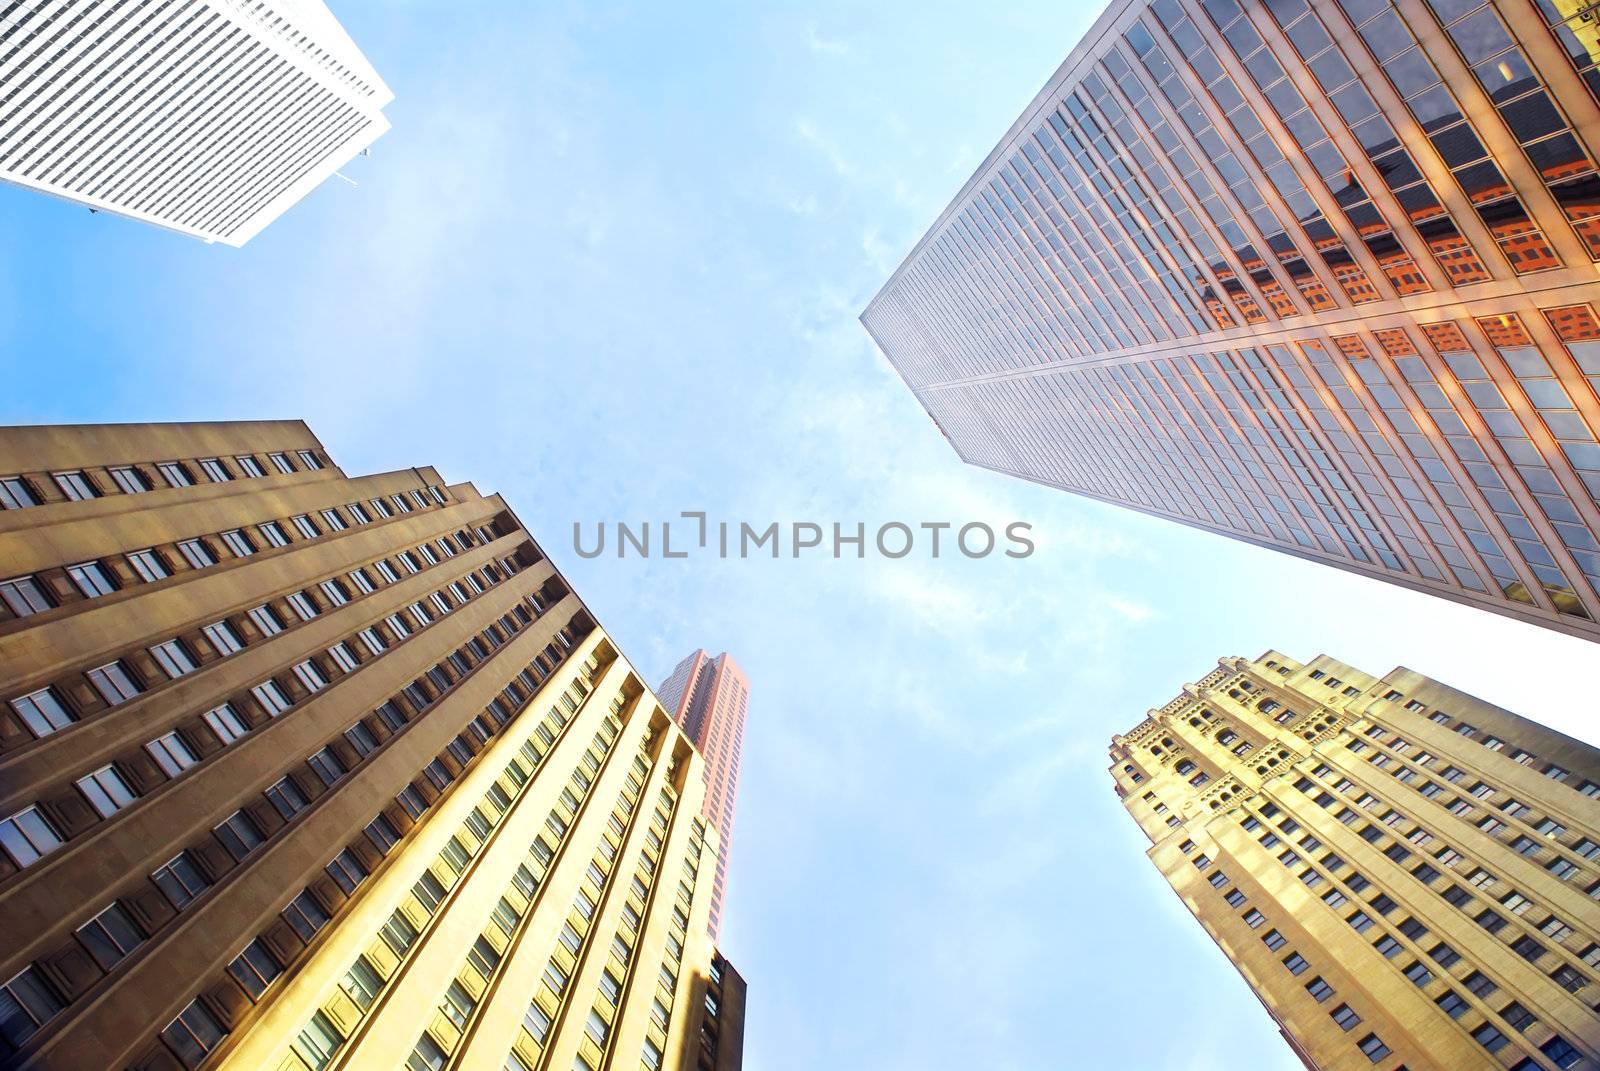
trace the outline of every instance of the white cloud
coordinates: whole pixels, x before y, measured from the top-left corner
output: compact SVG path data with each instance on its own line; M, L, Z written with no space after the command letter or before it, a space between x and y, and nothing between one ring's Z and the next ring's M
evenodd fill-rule
M815 24L807 26L806 41L809 50L812 54L833 56L838 57L850 54L851 46L849 42L842 39L831 39L823 37L819 32Z
M1107 608L1136 624L1145 622L1159 615L1159 611L1141 602L1117 596L1108 596L1104 601Z

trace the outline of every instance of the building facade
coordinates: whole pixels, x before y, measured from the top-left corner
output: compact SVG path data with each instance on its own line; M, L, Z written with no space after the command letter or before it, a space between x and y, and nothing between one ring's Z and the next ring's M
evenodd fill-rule
M0 777L0 1064L32 1069L468 1069L697 1068L714 979L706 929L717 834L700 817L702 760L502 499L420 468L358 477L343 474L301 422L0 428Z
M701 1022L699 1041L699 1071L742 1071L742 1061L747 985L741 974L717 951L713 956L705 998L705 1014Z
M0 179L213 242L242 245L389 129L381 110L394 96L320 0L125 0L19 0L0 6Z
M1594 263L1600 256L1600 42L1589 6L1572 0L1159 0L1111 6L862 314L863 323L964 461L1582 636L1600 639L1600 287Z
M714 658L701 648L681 661L658 690L661 703L704 757L707 786L700 813L717 826L721 843L712 890L708 925L713 941L719 936L726 886L749 693L749 679L726 651Z
M1119 798L1150 840L1149 858L1252 988L1306 1067L1323 1071L1456 1071L1477 1067L1538 1071L1600 1067L1600 751L1402 667L1379 679L1324 656L1303 664L1271 650L1254 661L1231 657L1127 733L1112 738L1111 771Z

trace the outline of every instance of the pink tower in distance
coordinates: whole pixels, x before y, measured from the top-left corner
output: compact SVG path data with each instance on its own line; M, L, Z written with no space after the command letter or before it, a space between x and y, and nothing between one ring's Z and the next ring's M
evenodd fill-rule
M730 855L741 755L750 681L727 652L711 658L703 648L685 657L657 690L658 698L704 757L708 788L702 804L702 816L717 826L721 839L711 903L708 929L714 941L719 934L726 883L727 863Z

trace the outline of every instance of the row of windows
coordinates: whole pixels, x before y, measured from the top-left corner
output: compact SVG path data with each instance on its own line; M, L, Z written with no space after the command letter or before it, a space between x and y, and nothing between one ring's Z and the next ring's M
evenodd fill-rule
M180 460L132 463L95 470L74 469L45 474L52 490L46 491L40 477L17 475L0 477L0 509L20 509L58 501L85 501L111 493L142 494L163 487L178 488L195 486L197 470L210 483L228 482L236 478L259 478L269 474L256 454L240 454L230 459L219 457L197 459L192 462ZM326 467L324 460L315 450L300 450L292 452L299 461L298 467L287 450L267 453L268 462L278 473L287 474ZM160 476L160 486L150 477L153 471Z
M1239 912L1239 918L1250 929L1257 932L1263 944L1274 953L1281 952L1289 941L1278 929L1269 927L1261 934L1268 921L1266 915L1259 909L1246 906L1248 898L1240 889L1232 885L1224 872L1216 869L1208 878L1209 884L1219 892L1230 907ZM1390 1049L1372 1032L1356 1042L1358 1048L1374 1065L1390 1054ZM1330 1018L1348 1034L1362 1023L1362 1018L1346 1003L1340 1003L1329 1011ZM1306 992L1317 1004L1326 1004L1335 994L1335 989L1320 974L1303 985ZM1291 975L1299 976L1309 968L1309 962L1297 952L1291 950L1280 959ZM1201 855L1192 860L1198 869L1205 870L1211 865L1207 856ZM1194 844L1186 841L1185 852L1192 852Z
M512 712L533 695L553 667L546 652L537 661L519 673L490 707L447 747L452 762L464 767L493 733L509 722ZM205 850L187 849L152 874L151 881L175 909L182 910L212 885L217 867ZM357 762L363 759L378 745L373 730L380 723L389 735L403 730L406 724L420 716L437 700L418 683L381 705L374 714L375 726L358 723L342 737L355 748ZM235 862L242 860L268 839L258 810L254 816L248 807L229 816L214 832L215 839ZM285 778L266 789L264 802L286 823L308 805L305 792L293 778ZM328 919L311 891L291 905L285 917L305 941ZM346 850L329 865L329 876L347 895L368 870L354 853ZM330 745L307 760L311 771L325 788L350 768ZM401 838L390 818L380 813L365 829L365 842L381 857ZM29 1016L18 1020L3 1036L15 1048L35 1032L44 1019ZM437 791L443 791L458 775L439 757L423 771ZM414 786L403 791L396 801L414 820L429 806ZM200 1004L200 1011L175 1021L178 1036L166 1040L175 1051L191 1052L183 1024L209 1014ZM52 837L55 833L31 807L17 829L30 828L35 821ZM509 614L501 621L509 636L533 620L531 614L519 623ZM45 985L36 967L23 973ZM551 715L563 724L568 715L554 708ZM493 648L507 640L487 629L485 635L494 635ZM569 711L577 708L570 695L561 696ZM563 637L562 646L571 651L573 642Z
M1243 823L1247 831L1257 832L1264 849L1275 854L1284 866L1296 869L1322 846L1317 838L1306 832L1292 849L1283 844L1277 834L1302 833L1298 823L1285 815L1276 831L1262 831L1260 818L1250 814ZM1409 943L1421 941L1429 931L1419 921L1407 917L1391 932L1380 928L1373 947L1387 959L1395 959ZM1210 856L1196 854L1196 844L1188 839L1180 845L1234 909L1245 910L1246 901L1242 891L1227 888L1227 877L1214 869ZM1498 909L1483 915L1479 925L1497 930L1507 924L1507 917L1527 914L1533 904L1514 890L1499 897ZM1347 919L1358 932L1372 929L1398 907L1392 898L1380 893ZM1163 714L1179 719L1192 710L1188 723L1203 735L1215 726L1210 714L1187 697L1163 707ZM1325 887L1331 873L1344 870L1348 865L1330 851L1318 865L1306 865L1298 876L1308 888ZM1344 887L1330 890L1322 898L1331 908L1349 910L1347 894L1372 890L1371 882L1352 870L1342 882ZM1176 746L1170 737L1157 740L1158 724L1150 718L1129 735L1129 741L1148 748L1157 755ZM1507 804L1514 810L1522 806L1520 817L1530 832L1546 838L1566 835L1560 823L1534 814L1512 799ZM1549 951L1533 935L1512 930L1503 937L1517 954L1535 963ZM1408 837L1383 851L1392 860L1408 866L1412 848L1430 842L1431 833L1415 828ZM1225 683L1213 676L1210 686L1230 688L1236 701L1253 697L1255 708L1272 715L1276 701L1245 694L1254 690L1244 679ZM1572 993L1588 984L1579 969L1568 962L1546 971L1556 984ZM1559 945L1573 940L1575 928L1552 914L1537 924L1538 932ZM1416 986L1428 986L1435 981L1433 971L1418 958L1396 965ZM1491 1052L1503 1044L1501 1028L1491 1022L1469 1032ZM1508 1029L1523 1029L1534 1020L1514 1001L1501 1012ZM1435 1002L1455 1018L1462 1014L1466 1003L1446 988ZM1463 983L1471 993L1488 995L1496 986L1480 972L1474 972ZM1460 955L1441 941L1429 955L1446 967L1460 961ZM1600 965L1600 945L1591 940L1577 955L1592 966ZM1412 870L1425 885L1439 880L1440 872L1425 862ZM1382 826L1365 826L1359 833L1377 848L1383 848ZM1430 755L1410 755L1410 744L1396 736L1400 754L1429 766L1436 765ZM1310 675L1337 693L1347 685L1319 670ZM1460 868L1460 854L1446 847L1436 862ZM1446 891L1451 903L1470 904L1470 894L1453 886ZM1167 810L1153 791L1142 797L1157 817ZM1284 963L1296 975L1306 968L1304 959L1293 953ZM1386 811L1382 824L1402 834L1397 812ZM1378 808L1381 802L1375 796L1359 793L1364 809ZM1359 813L1345 809L1337 817L1347 825L1359 821ZM1263 819L1280 814L1276 804L1267 803L1259 809ZM1315 796L1318 788L1309 778L1302 778L1297 787ZM1263 939L1274 948L1282 944L1282 935L1273 930ZM1325 762L1312 773L1319 778L1331 778L1332 770ZM1334 796L1323 792L1315 801L1327 808L1335 802ZM1450 766L1446 782L1459 781L1466 775ZM1396 703L1405 702L1405 697L1391 689L1383 698ZM1425 706L1412 700L1407 706L1413 713L1426 714ZM1482 874L1485 888L1496 880L1480 867L1473 875ZM1565 1051L1566 1042L1558 1038L1550 1051ZM1337 786L1347 793L1355 788L1347 778ZM1588 840L1578 841L1579 854L1588 853ZM1373 729L1368 736L1390 736L1383 729ZM1256 912L1253 922L1258 927L1266 920ZM1558 768L1551 776L1559 781L1565 772ZM1486 785L1479 797L1494 794ZM1414 789L1428 787L1408 781ZM1169 825L1180 824L1175 817L1168 820ZM1523 838L1528 845L1535 844L1534 838ZM1131 765L1123 767L1125 773L1134 772Z
M423 1033L407 1062L407 1068L441 1068L478 1007L486 988L507 954L510 943L532 903L539 882L564 842L559 835L553 847L542 832L534 840L527 860L519 864L509 888L492 909L484 929L469 948L459 974L449 984L438 1008L455 1030L441 1027ZM513 790L508 795L504 781L491 787L488 798L494 813L486 815L481 804L470 813L463 831L449 841L437 864L425 872L412 891L428 916L436 912L448 889L463 872L469 858L486 840L490 829L509 808L512 799L523 791L557 733L567 725L567 716L553 707L550 716L539 724L542 732L525 740L520 751L528 766L515 757L505 771ZM613 712L606 719L574 773L572 785L584 790L622 726ZM580 681L593 679L592 661L576 685L580 697L586 690ZM563 837L574 812L557 810L563 815Z
M1335 880L1343 885L1322 895L1323 902L1336 911L1359 933L1368 933L1400 907L1388 894L1378 893L1347 917L1342 911L1350 904L1349 897L1375 888L1364 876L1354 870ZM1415 918L1407 917L1396 924L1380 926L1372 947L1388 960L1394 960L1408 948L1419 950L1430 929ZM1308 866L1299 876L1306 887L1316 889L1326 878L1348 867L1344 860L1330 852L1323 856L1317 867ZM1418 988L1428 987L1434 980L1434 972L1419 957L1396 966ZM1484 1000L1498 988L1494 982L1476 969L1459 981L1471 992ZM1448 943L1436 942L1426 955L1446 970L1462 960L1460 955ZM1468 1005L1447 988L1435 1002L1455 1019L1465 1012ZM1421 864L1411 870L1425 885L1437 880L1440 875L1431 865ZM1299 839L1299 848L1309 854L1322 847L1316 838L1307 833ZM1551 976L1559 984L1573 992L1570 970L1557 969ZM1286 835L1299 831L1299 823L1285 815L1278 823L1278 830ZM1384 852L1395 862L1405 864L1411 852L1397 846ZM1382 840L1377 827L1368 826L1360 830L1362 837L1377 846ZM1468 902L1467 894L1452 886L1446 899L1459 906ZM1512 949L1534 962L1539 955L1526 945L1530 938ZM1269 831L1258 838L1269 851L1278 845L1278 837ZM1297 853L1286 851L1278 857L1287 866L1296 866L1301 860ZM1261 828L1261 820L1251 814L1242 823L1247 832ZM1260 809L1261 818L1270 819L1280 814L1276 805L1268 804ZM1338 817L1346 824L1353 824L1358 817L1354 812L1342 811ZM1497 1029L1469 1031L1477 1038L1497 1036ZM1600 963L1600 947L1591 944L1588 954ZM1487 922L1497 930L1503 923L1497 914ZM1506 1011L1513 1014L1521 1005L1511 1004Z
M1438 708L1428 714L1428 705L1416 699L1407 700L1403 693L1391 689L1382 697L1386 702L1397 703L1404 701L1404 709L1411 713L1427 715L1428 719L1468 739L1477 741L1490 751L1503 752L1506 746L1505 741ZM1542 762L1538 757L1522 748L1514 748L1508 756L1520 765L1536 768L1546 777L1557 782L1570 785L1581 795L1590 798L1600 799L1600 783L1587 779L1574 779L1571 771L1553 762Z
M1590 836L1574 835L1571 845L1559 840L1568 834L1566 827L1552 817L1535 815L1529 807L1511 796L1499 804L1500 816L1488 815L1473 822L1481 832L1506 842L1517 854L1535 858L1557 877L1566 881L1580 881L1584 876L1579 864L1555 850L1563 846L1585 860L1600 860L1600 845ZM1391 774L1399 781L1463 820L1474 820L1475 808L1463 798L1447 794L1447 789L1406 764L1407 760L1425 769L1438 767L1438 759L1424 751L1410 756L1411 743L1395 733L1386 745L1379 737L1390 734L1383 726L1374 726L1365 734L1387 751L1375 751L1367 758L1370 764ZM1465 790L1469 796L1488 802L1498 789L1481 779ZM1451 764L1439 771L1445 784L1458 785L1465 781L1466 773ZM1519 832L1507 822L1511 821L1548 841L1543 843ZM1346 749L1359 754L1370 746L1363 741L1353 741ZM1555 857L1548 860L1541 858L1543 848L1548 848ZM1600 896L1600 881L1590 892Z
M384 584L398 583L402 578L388 558L383 558L284 597L282 604L266 603L249 609L242 617L224 618L201 627L194 639L176 638L156 644L144 652L163 677L171 680L188 674L210 660L198 643L202 637L215 658L226 658L245 648L254 639L265 639L318 616L325 609L334 609L375 592L374 572ZM10 700L11 710L35 738L51 734L86 715L85 703L72 701L76 691L69 682L60 682ZM153 687L160 677L138 671L129 655L86 672L82 677L93 690L87 694L108 708L125 702ZM373 658L414 630L396 613L383 620L390 633L387 642L377 630L377 623L359 633L359 648L351 641L334 646L329 655L341 671L350 671L356 659L351 650L363 649ZM460 604L499 581L502 571L515 568L509 559L498 563L492 562L426 597L438 613L449 613L452 597ZM495 537L486 527L474 536L466 530L436 540L447 558ZM441 560L428 543L396 555L406 572L413 575ZM418 603L409 608L415 627L424 627L432 614ZM321 684L309 670L297 673L311 691Z
M569 717L554 707L549 718L539 723L541 732L529 737L481 802L470 811L461 831L450 837L436 864L415 885L405 904L395 910L378 934L380 943L359 956L341 981L339 989L364 1013L418 939L449 888L459 878L530 777ZM204 997L199 997L162 1032L161 1039L186 1068L198 1068L227 1035ZM327 1067L347 1036L325 1010L319 1010L298 1034L291 1048L313 1069ZM263 960L260 937L231 963L228 972L255 1002L277 974L260 979L260 991L251 991L259 968L276 961ZM348 895L370 871L348 848L327 865L328 876ZM383 858L397 844L402 834L382 812L366 828L363 848ZM420 820L431 804L413 784L402 790L394 802L414 823ZM519 918L538 881L534 872L522 866L513 881L522 909L505 908ZM563 696L584 694L599 665L592 657ZM306 932L307 923L296 925L291 915L301 901L297 899L285 914L305 942L329 920L327 913ZM464 739L483 718L478 718L453 743L465 748L462 771L478 754ZM197 1041L190 1028L193 1021L209 1022L203 1045ZM533 852L541 875L551 856L547 844L543 852ZM614 738L618 726L608 724L603 732ZM491 945L484 955L497 956L502 950ZM460 775L452 772L439 795ZM493 918L504 917L498 904ZM481 745L488 738L475 734Z
M899 360L930 361L967 376L1204 331L1194 311L1196 296L1220 329L1235 323L1216 287L1248 323L1266 319L1256 294L1281 317L1300 312L1282 281L1287 278L1312 312L1336 306L1277 216L1284 209L1346 299L1356 304L1382 296L1330 225L1284 155L1286 145L1324 181L1321 201L1334 205L1400 296L1430 288L1406 248L1409 242L1432 253L1452 286L1486 281L1489 273L1368 91L1397 93L1517 274L1561 266L1517 194L1483 146L1399 12L1390 4L1361 0L1343 4L1359 34L1334 24L1339 17L1290 2L1272 10L1293 51L1266 44L1236 3L1206 7L1217 30L1199 31L1175 3L1154 5L1178 53L1206 88L1197 102L1147 28L1136 24L1124 38L1175 116L1155 106L1115 42L1059 103L913 261L873 311ZM1451 40L1463 26L1484 91L1589 249L1600 253L1594 217L1600 206L1592 164L1531 68L1491 11L1480 9L1448 24ZM1301 62L1335 108L1391 202L1414 230L1403 244L1278 61ZM1270 133L1207 42L1224 40L1283 133ZM1344 53L1365 42L1390 85L1365 85ZM1208 119L1211 107L1224 116L1260 173L1247 171ZM929 356L901 324L909 314L944 342ZM1125 91L1144 129L1137 129L1108 84ZM1194 243L1211 272L1202 275L1178 235ZM1592 60L1569 32L1571 56L1592 68ZM1081 292L1072 279L1104 278L1097 292ZM1178 196L1166 166L1178 172L1189 197ZM1196 151L1206 157L1205 173L1193 165ZM1212 227L1232 256L1219 255ZM944 377L929 367L922 379Z
M1600 323L1586 305L1543 310L1543 324L1512 316L1483 318L1477 325L1497 357L1480 359L1455 323L1423 325L1429 354L1404 330L1377 331L1380 357L1357 335L1340 335L1332 346L1313 339L1197 358L1160 358L1107 369L1066 370L958 389L1012 430L1007 446L1021 457L999 466L1220 529L1328 552L1339 558L1382 562L1386 568L1574 615L1586 612L1574 579L1600 575L1600 535L1589 530L1574 505L1574 494L1600 495L1600 449L1575 397L1600 385ZM1532 509L1558 538L1548 544L1531 525ZM1529 345L1532 333L1549 327L1560 342ZM1534 440L1554 435L1559 455ZM1522 486L1511 488L1498 473L1514 473Z
M567 916L557 936L557 945L546 965L540 985L523 1017L523 1034L507 1056L506 1067L533 1066L546 1043L552 1023L558 1020L596 912L626 835L627 822L634 813L648 768L644 752L636 754L624 787L608 819L608 826L588 867ZM597 1008L590 1013L585 1029L596 1046L605 1046L620 998L628 961L637 942L644 906L642 900L625 906L625 920L629 925L614 937L610 950L612 956L602 968L600 991L609 999L609 1014ZM560 812L563 826L575 817L576 811ZM580 793L588 788L587 777L574 781Z
M93 599L107 596L133 582L155 583L173 576L176 570L203 570L219 565L224 560L216 551L219 543L234 560L250 557L264 548L273 549L348 529L350 524L367 525L376 517L387 518L447 501L440 487L429 487L432 501L419 490L368 499L366 505L359 501L319 510L320 522L308 512L285 520L267 520L254 525L254 535L244 527L175 541L171 544L128 551L118 559L97 559L67 565L57 574L46 572L13 577L0 582L0 601L13 618L26 618L51 609L74 598ZM426 542L416 549L435 564L436 556ZM402 552L402 564L415 565L413 551ZM448 555L456 552L441 539L440 546Z
M277 717L330 684L327 667L337 666L340 674L348 674L408 637L414 630L393 614L384 620L387 640L377 632L377 623L359 632L365 654L360 663L352 652L356 637L334 645L322 666L310 658L294 666L292 684L273 676L251 687L250 696L266 721ZM65 841L36 804L0 821L0 843L17 867L26 867ZM475 637L463 651L428 671L429 685L438 693L471 668L469 657L481 662L495 646L533 620L533 614L520 605L502 621L503 632L487 632L493 639L488 646ZM130 804L137 795L124 772L109 765L79 780L76 785L102 819ZM194 744L181 729L164 733L146 745L145 752L170 779L200 761ZM57 689L47 688L13 702L13 706L29 725L36 721L53 732L70 721ZM108 699L129 700L145 690L128 664L120 660L90 671L88 678ZM202 719L223 747L248 731L231 700L207 712ZM483 577L493 585L514 571L515 561L508 559L504 566L491 563L483 568ZM413 683L404 692L416 709L427 704L428 696L420 684ZM195 668L184 649L174 641L167 649L167 658L183 660L185 674ZM419 602L410 608L417 629L426 627L433 619ZM306 620L317 615L304 593L299 593L310 613ZM488 590L472 576L475 593ZM351 742L361 755L365 739Z

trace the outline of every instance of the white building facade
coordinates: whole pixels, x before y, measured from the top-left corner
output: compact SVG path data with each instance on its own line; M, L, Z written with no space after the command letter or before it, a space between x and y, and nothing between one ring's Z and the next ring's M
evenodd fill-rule
M0 0L0 179L213 242L240 247L389 128L381 110L394 96L320 0Z

